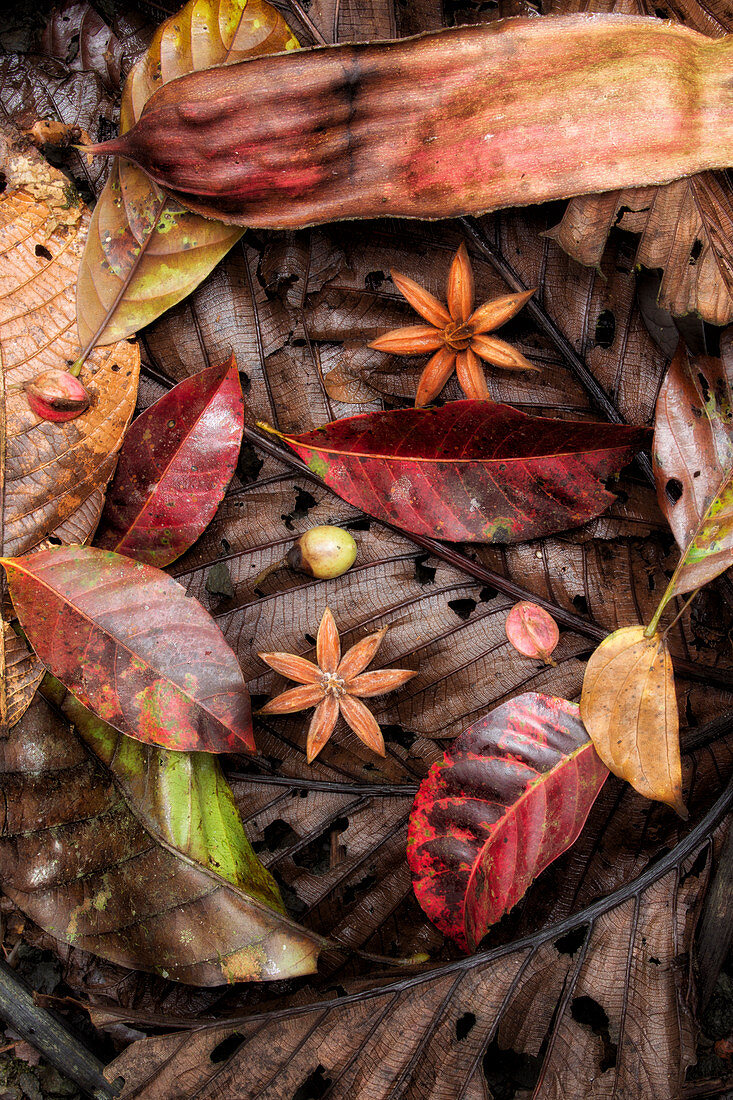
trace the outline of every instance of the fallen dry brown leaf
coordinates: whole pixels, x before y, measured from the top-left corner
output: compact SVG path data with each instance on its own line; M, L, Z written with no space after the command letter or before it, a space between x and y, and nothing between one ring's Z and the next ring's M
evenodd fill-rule
M733 353L730 329L721 338L721 359L702 356L691 358L681 342L660 392L657 408L654 443L654 469L660 503L682 552L682 556L650 625L654 630L666 605L673 597L700 588L729 567L733 542Z
M599 755L609 769L632 784L645 797L665 802L686 818L687 812L682 801L678 713L671 659L665 638L660 633L647 638L643 625L620 628L602 642L590 658L585 672L581 702L581 716Z
M103 503L103 490L113 471L118 450L135 405L139 367L139 349L127 340L91 355L80 375L91 397L90 409L73 421L58 423L41 420L31 411L22 385L46 369L67 369L80 351L75 322L75 283L90 217L67 178L47 164L31 145L5 126L0 132L0 168L4 185L0 198L0 338L5 432L0 477L2 484L2 550L8 556L22 554L52 535L64 542L83 542L94 531ZM5 682L3 708L17 720L30 700L36 678L31 673L30 657L24 662L6 632L6 646L12 647L14 675Z

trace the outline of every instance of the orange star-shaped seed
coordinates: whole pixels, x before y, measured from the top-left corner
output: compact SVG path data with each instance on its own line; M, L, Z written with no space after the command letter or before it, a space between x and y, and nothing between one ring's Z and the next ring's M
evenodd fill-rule
M284 692L275 697L260 710L259 714L288 714L315 706L307 737L307 762L311 763L329 739L341 713L350 727L367 746L380 755L385 756L384 742L379 725L360 698L381 695L400 686L417 674L413 671L400 669L364 670L374 657L386 633L385 628L364 638L349 649L342 659L339 635L331 610L326 608L319 627L316 641L317 665L298 655L280 652L259 654L260 658L278 672L302 685Z
M412 279L395 271L390 271L394 284L411 305L430 324L411 326L390 331L368 345L373 349L399 355L418 355L435 352L421 374L415 404L419 408L429 404L443 388L455 368L460 386L468 398L490 400L481 363L481 359L501 368L517 370L538 370L524 356L506 342L488 335L517 314L533 294L534 290L504 296L488 302L474 310L474 278L466 248L462 242L452 262L447 279L447 307Z

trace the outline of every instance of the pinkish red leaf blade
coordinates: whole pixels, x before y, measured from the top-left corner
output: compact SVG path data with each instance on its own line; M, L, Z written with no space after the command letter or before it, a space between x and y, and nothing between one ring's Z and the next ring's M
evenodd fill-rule
M602 512L614 499L603 482L626 464L649 437L647 429L586 422L572 422L530 416L507 405L468 400L451 402L438 409L405 409L364 414L333 422L301 436L284 436L286 442L342 498L366 512L416 534L453 541L515 542L578 526Z
M236 360L233 354L227 362L207 369L181 382L134 421L126 435L95 541L97 545L162 568L186 551L210 523L236 468L244 424L243 398Z
M499 707L464 731L421 783L410 818L407 853L417 900L433 922L464 949L475 949L489 928L519 901L535 877L575 841L608 774L587 735L575 703L535 693L526 693Z

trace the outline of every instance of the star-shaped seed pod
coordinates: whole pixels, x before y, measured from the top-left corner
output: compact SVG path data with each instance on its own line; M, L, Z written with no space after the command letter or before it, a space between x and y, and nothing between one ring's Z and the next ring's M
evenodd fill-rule
M280 652L260 653L259 657L276 671L303 686L290 689L273 698L257 713L262 714L289 714L315 706L307 737L307 762L311 763L329 739L341 713L350 727L366 745L381 756L385 756L384 740L379 725L361 698L381 695L400 686L416 675L415 671L400 669L383 669L363 672L374 657L387 631L387 627L364 638L349 649L342 658L339 634L331 611L326 607L318 630L316 646L317 665L298 655Z
M458 381L468 399L490 400L481 360L509 370L539 370L509 344L489 334L515 316L532 296L534 290L504 296L487 302L474 310L475 291L473 274L466 247L462 242L452 262L447 279L447 307L414 280L391 270L392 281L400 292L429 325L410 326L390 331L368 345L373 349L397 355L418 355L434 352L421 374L415 404L419 408L429 404L441 391L455 369Z

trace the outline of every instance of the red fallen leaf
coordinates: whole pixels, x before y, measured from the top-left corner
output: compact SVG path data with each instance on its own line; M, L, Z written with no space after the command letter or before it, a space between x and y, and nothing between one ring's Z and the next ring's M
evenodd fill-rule
M363 414L333 422L300 436L281 436L318 476L342 498L366 512L416 534L448 540L509 543L545 535L579 525L601 513L616 498L604 488L604 480L621 469L650 437L648 429L623 426L532 417L505 404L466 400L451 402L437 409L407 409Z
M529 692L504 704L465 730L431 769L419 788L410 817L407 853L417 900L430 919L465 950L474 950L489 928L520 900L534 879L575 841L609 772L599 758L579 717L579 707L565 700Z
M240 666L213 619L175 580L153 567L99 548L63 546L13 559L0 559L6 570L14 606L28 638L38 656L78 699L110 725L138 740L176 750L216 752L254 750L249 697Z
M520 653L531 658L539 658L547 664L553 664L550 655L559 643L559 627L550 614L537 604L523 600L513 606L507 617L505 628L508 639L515 649Z
M206 529L222 499L236 467L244 424L243 400L236 359L233 353L229 360L186 379L141 414L127 431L95 541L98 547L110 549L161 568L178 558Z

